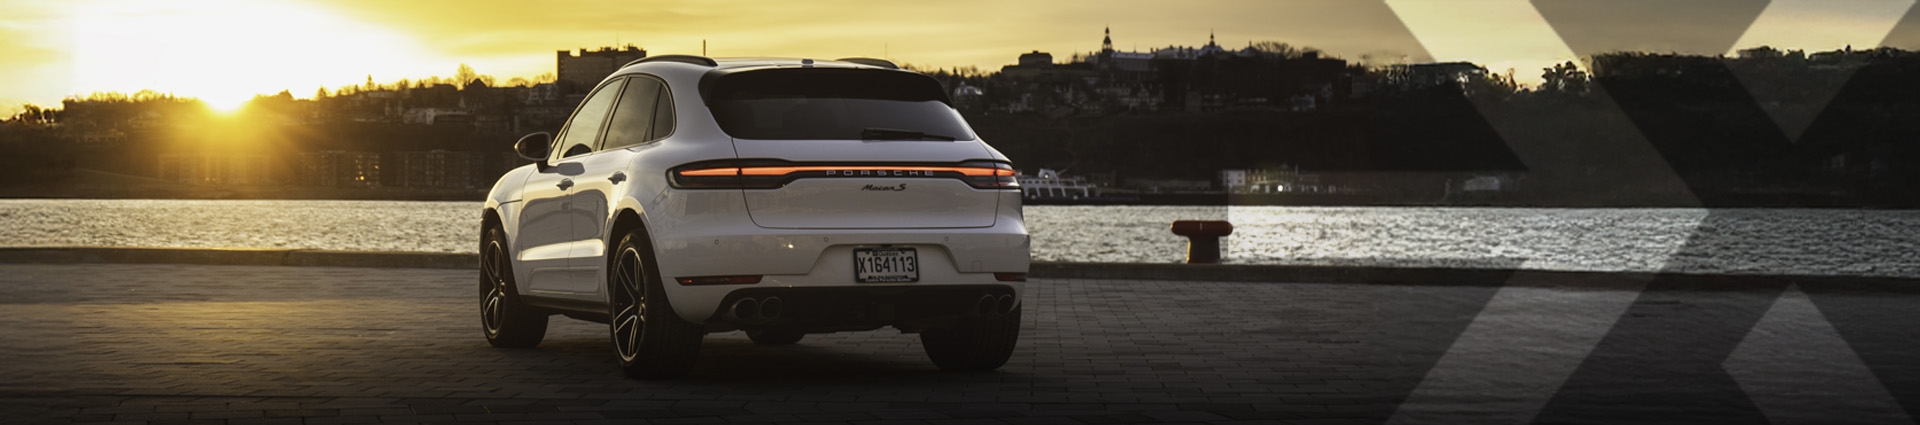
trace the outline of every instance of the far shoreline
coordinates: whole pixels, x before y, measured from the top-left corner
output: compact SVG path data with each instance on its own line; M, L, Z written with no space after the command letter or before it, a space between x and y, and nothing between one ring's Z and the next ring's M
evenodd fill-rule
M1785 204L1749 204L1726 206L1708 206L1680 203L1559 203L1537 204L1513 202L1397 202L1386 200L1363 202L1332 202L1310 199L1287 202L1223 194L1161 194L1136 202L1093 201L1079 202L1056 200L1026 200L1024 206L1100 207L1111 206L1140 207L1303 207L1326 208L1452 208L1475 209L1580 209L1603 210L1653 209L1704 210L1854 210L1877 211L1920 211L1920 207L1888 205L1852 205L1828 203L1815 205ZM0 187L0 200L28 200L225 201L390 201L413 202L484 202L485 191L456 190L423 192L404 189L341 189L304 192L290 190L274 193L226 191L169 196L127 193L51 194L21 193Z
M1229 193L1221 191L1154 193L1119 191L1091 197L1027 197L1025 205L1238 206L1434 208L1681 209L1775 209L1902 210L1920 209L1920 197L1896 197L1784 188L1765 190L1702 192L1699 196L1672 192L1613 190L1602 192L1552 191L1537 189L1491 192L1417 193L1402 192L1340 193ZM333 187L290 185L231 185L186 183L99 170L81 168L58 172L0 173L10 178L0 184L0 199L314 200L427 201L483 201L491 187L427 188L389 186Z

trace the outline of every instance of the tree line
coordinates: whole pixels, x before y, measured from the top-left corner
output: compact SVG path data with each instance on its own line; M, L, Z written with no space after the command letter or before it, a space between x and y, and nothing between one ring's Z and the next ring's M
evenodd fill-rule
M1497 73L1484 70L1441 84L1412 83L1421 70L1402 65L1342 67L1340 93L1302 110L1269 98L1265 104L1209 100L1212 93L1310 93L1273 64L1303 63L1311 50L1272 43L1260 49L1271 55L1214 59L1176 77L1036 80L970 67L935 69L907 66L941 80L949 89L976 88L978 98L955 100L979 134L1026 169L1054 168L1085 175L1210 180L1221 170L1297 167L1306 172L1510 173L1522 176L1525 201L1539 204L1666 205L1688 197L1736 205L1841 205L1914 206L1916 196L1903 189L1920 182L1920 129L1911 125L1920 109L1920 54L1893 49L1809 53L1760 48L1725 57L1622 52L1599 55L1542 69L1538 85L1518 84L1513 71ZM462 67L453 75L318 90L312 99L297 99L289 92L258 97L245 113L275 127L232 135L289 150L458 150L502 153L516 134L483 133L474 129L354 119L387 114L395 107L466 108L477 113L512 115L531 107L521 93L553 76L499 80ZM140 168L159 152L205 148L205 132L181 131L179 123L215 123L222 119L192 99L151 92L128 94L103 93L69 99L58 108L29 107L0 122L0 145L11 151L75 157L74 134L110 127L128 128L125 143L145 147L107 152L125 159L81 166ZM1111 97L1124 92L1168 102L1173 85L1188 91L1184 97L1222 104L1222 108L1127 109ZM993 106L1016 100L1047 107L1013 111ZM1117 89L1158 90L1148 95Z

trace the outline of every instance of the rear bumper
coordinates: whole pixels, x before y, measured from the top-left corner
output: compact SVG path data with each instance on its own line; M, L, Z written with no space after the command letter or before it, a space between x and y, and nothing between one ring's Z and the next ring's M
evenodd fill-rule
M1018 192L1004 192L998 217L991 227L887 229L775 229L758 227L750 220L738 191L666 191L663 203L646 216L657 260L655 265L676 313L689 322L705 323L727 306L722 300L736 290L793 287L871 287L857 282L854 276L854 249L892 246L917 248L920 262L920 280L915 286L942 286L1007 284L996 279L993 273L1024 273L1030 264L1030 239L1020 216ZM679 277L762 276L760 283L748 285L683 285L675 283ZM1022 285L1013 284L1016 298Z
M1005 304L1000 307L1013 307L1017 301L1014 286L1001 284L921 286L914 285L744 288L728 293L707 322L710 328L737 329L783 328L809 332L857 331L892 326L908 332L953 326L958 320L1001 313L1005 311L985 311L982 307L983 298L990 306L996 299ZM739 317L734 307L743 301L755 306L749 310L758 310L758 306L779 303L778 312L769 311L749 313L748 317Z

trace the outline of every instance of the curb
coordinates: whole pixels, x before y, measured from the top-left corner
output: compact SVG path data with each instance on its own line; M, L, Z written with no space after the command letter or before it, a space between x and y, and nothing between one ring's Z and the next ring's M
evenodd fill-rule
M139 248L105 247L0 247L0 263L83 264L107 263L146 264L246 265L263 266L319 266L342 267L473 269L478 267L478 254L445 253L383 252L259 249L217 248Z
M1752 288L1760 291L1795 283L1805 286L1833 286L1867 290L1920 291L1920 278L1831 276L1704 274L1519 270L1517 262L1488 261L1455 268L1413 268L1360 266L1274 265L1197 265L1189 264L1032 262L1028 273L1035 278L1218 282L1279 282L1329 284L1373 284L1415 286L1545 287L1602 290L1639 289L1639 284L1657 280L1665 288L1677 290L1719 290ZM0 247L0 264L164 264L387 268L478 269L478 254L215 248L47 247Z

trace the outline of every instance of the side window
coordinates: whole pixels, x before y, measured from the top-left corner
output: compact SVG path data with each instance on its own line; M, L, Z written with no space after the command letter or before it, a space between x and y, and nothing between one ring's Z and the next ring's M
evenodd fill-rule
M614 111L602 149L617 149L645 143L656 139L652 134L658 99L664 91L663 86L658 80L642 77L628 78L627 87Z
M592 152L609 111L624 84L624 80L616 80L597 90L586 99L566 126L558 139L558 148L554 151L556 155L553 160L575 156Z
M656 140L668 137L672 134L675 128L675 117L671 92L667 90L662 90L658 98L654 111L654 116L651 136L648 138Z

